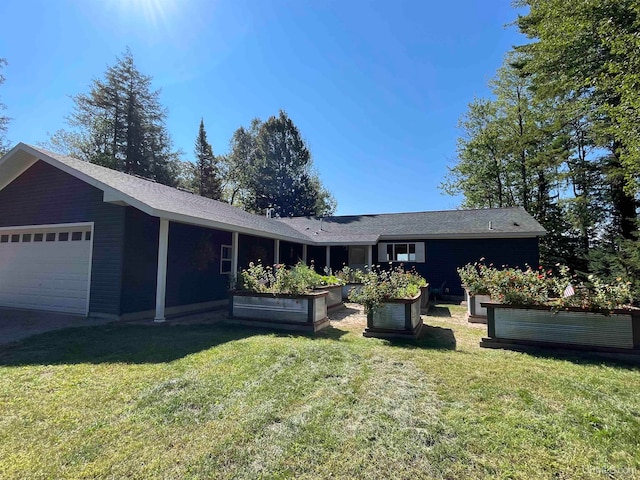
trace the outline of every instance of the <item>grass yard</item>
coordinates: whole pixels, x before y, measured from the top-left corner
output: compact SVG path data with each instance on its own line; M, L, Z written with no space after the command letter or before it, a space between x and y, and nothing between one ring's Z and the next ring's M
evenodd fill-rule
M464 323L460 306L440 305L425 319L429 327L427 337L419 343L394 343L361 337L362 325L346 318L315 337L213 325L152 326L125 325L79 328L38 335L0 353L0 478L515 478L640 478L640 369L609 361L480 349L477 344L485 329Z

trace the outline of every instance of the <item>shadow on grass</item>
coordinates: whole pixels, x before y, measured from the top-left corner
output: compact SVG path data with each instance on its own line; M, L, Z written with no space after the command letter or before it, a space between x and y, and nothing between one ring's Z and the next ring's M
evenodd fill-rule
M546 360L566 361L577 365L592 366L599 366L621 368L640 371L640 355L624 354L610 354L603 352L599 352L584 350L576 350L564 348L558 348L528 345L511 345L505 344L504 348L497 348L494 350L502 350L513 351L521 353L537 359Z
M455 350L457 344L453 330L449 328L445 328L424 324L422 334L419 339L413 339L393 338L387 339L388 345L411 349Z
M347 318L352 315L361 313L361 310L355 308L349 307L345 305L345 306L335 310L336 311L329 312L328 316L332 322L338 322L343 320Z
M319 338L313 335L297 332L279 331L219 323L214 325L122 325L116 324L94 327L78 327L38 334L6 347L0 350L0 366L68 364L89 363L95 364L108 363L125 363L138 364L170 362L181 358L225 343L255 336L266 335L282 337L305 337L310 339ZM322 331L320 338L327 338L337 340L348 332L330 327Z
M437 305L439 306L431 306L427 313L428 316L444 318L448 318L452 317L451 312L449 308L441 305Z

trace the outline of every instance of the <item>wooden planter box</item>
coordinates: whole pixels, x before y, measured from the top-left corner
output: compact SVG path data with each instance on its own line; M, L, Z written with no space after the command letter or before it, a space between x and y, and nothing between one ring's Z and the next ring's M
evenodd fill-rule
M342 292L342 299L344 300L348 300L348 296L352 289L358 289L362 287L362 283L346 283L348 284L342 286L341 288Z
M465 288L465 298L467 305L467 320L471 323L478 323L487 324L487 309L482 304L491 302L491 299L489 295L480 294L476 295L470 295L468 291Z
M315 332L329 325L329 321L327 317L327 298L329 294L327 291L315 291L311 293L302 295L277 295L264 293L240 292L234 291L230 294L229 307L229 317L233 319L233 323L248 324L273 328Z
M328 292L327 301L327 308L330 309L339 307L343 305L342 294L342 285L332 285L330 286L326 286L318 287L314 290L319 291L324 291Z
M498 348L510 345L531 345L607 352L640 354L640 310L616 310L610 313L601 313L572 308L554 311L550 307L538 306L518 306L484 303L483 306L487 308L488 338L481 339L480 346Z
M367 312L367 327L363 334L366 337L391 338L395 337L410 338L416 338L420 335L423 324L420 316L421 300L421 295L418 295L411 299L396 299L387 301L372 311Z

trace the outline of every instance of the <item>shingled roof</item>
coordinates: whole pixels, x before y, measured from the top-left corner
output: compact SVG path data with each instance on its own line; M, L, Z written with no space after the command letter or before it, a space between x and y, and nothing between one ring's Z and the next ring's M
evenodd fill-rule
M543 227L521 208L462 210L328 217L323 218L301 217L272 219L246 212L231 205L73 158L21 143L12 149L0 162L0 189L38 160L44 161L104 191L105 201L123 205L130 205L150 215L165 218L169 220L295 242L320 245L373 244L380 240L401 239L458 238L509 238L541 236L546 233Z
M139 209L150 215L191 224L237 231L248 234L299 242L308 242L308 237L284 223L258 215L252 214L223 202L213 200L188 192L70 157L61 155L36 147L20 143L4 157L0 170L0 179L5 177L4 170L16 169L16 163L27 167L39 160L49 163L105 192L105 200L114 203L130 205ZM7 165L7 160L12 160L15 165Z
M546 233L545 229L530 215L523 208L516 207L512 208L460 210L345 216L334 216L321 219L308 217L283 218L282 222L308 235L313 235L320 241L330 241L337 244L342 237L351 239L360 236L369 243L373 235L379 236L378 240L405 239L458 238L510 238L540 236Z

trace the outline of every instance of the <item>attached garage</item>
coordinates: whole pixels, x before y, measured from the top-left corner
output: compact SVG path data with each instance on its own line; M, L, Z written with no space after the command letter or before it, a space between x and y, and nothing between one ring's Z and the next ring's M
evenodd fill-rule
M88 314L91 271L92 237L92 224L49 225L0 228L0 305L8 307L43 310L84 315Z

